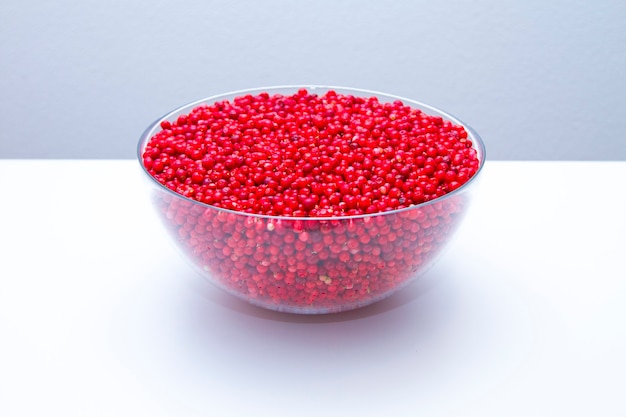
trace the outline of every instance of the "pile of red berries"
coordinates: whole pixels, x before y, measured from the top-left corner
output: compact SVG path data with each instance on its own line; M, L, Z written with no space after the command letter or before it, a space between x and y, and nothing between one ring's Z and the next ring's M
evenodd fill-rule
M143 164L149 174L175 194L160 190L156 201L170 231L193 262L229 291L257 304L274 309L299 312L327 312L353 308L379 299L401 286L430 263L458 224L464 203L463 193L440 198L464 185L478 170L480 161L464 127L399 102L381 102L375 97L357 97L329 91L320 96L303 89L292 95L249 94L200 106L174 120L160 122L161 129L148 140L143 151Z

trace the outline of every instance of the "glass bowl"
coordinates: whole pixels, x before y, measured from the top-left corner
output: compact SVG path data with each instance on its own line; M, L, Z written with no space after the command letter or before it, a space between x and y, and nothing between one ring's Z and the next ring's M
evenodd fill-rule
M152 203L169 235L184 257L203 276L218 287L245 301L264 308L290 313L311 314L333 313L363 307L387 297L411 283L431 267L439 257L462 221L470 203L472 191L484 164L485 149L481 138L468 126L448 113L416 101L392 95L361 89L321 86L301 85L295 86L269 87L237 91L202 99L175 109L152 123L142 135L138 145L138 158L149 183ZM465 128L479 161L479 168L473 176L459 188L433 200L406 208L374 214L334 217L292 217L251 214L219 208L190 199L167 188L150 175L143 163L143 153L148 142L160 130L162 121L173 122L180 116L203 104L209 104L249 94L293 94L305 87L311 94L322 94L329 90L342 94L365 97L376 96L380 102L392 102L398 100L429 115L440 117Z

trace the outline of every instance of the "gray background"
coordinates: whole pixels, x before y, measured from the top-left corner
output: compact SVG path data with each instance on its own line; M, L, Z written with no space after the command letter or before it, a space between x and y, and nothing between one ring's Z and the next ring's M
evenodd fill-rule
M62 0L57 2L0 0L0 158L134 158L137 140L147 124L176 106L210 95L251 87L304 83L359 87L413 98L447 110L475 128L485 139L489 159L602 160L626 160L626 0L482 1L266 1Z

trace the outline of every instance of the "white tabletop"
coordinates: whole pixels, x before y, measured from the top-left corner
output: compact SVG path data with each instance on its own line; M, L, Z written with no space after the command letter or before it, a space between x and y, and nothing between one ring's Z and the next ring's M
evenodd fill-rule
M141 173L135 161L0 160L0 399L0 416L410 416L626 416L626 195L626 162L487 162L473 206L455 240L438 265L422 279L399 294L369 307L337 315L303 316L275 313L250 306L212 287L196 275L170 244L149 204Z

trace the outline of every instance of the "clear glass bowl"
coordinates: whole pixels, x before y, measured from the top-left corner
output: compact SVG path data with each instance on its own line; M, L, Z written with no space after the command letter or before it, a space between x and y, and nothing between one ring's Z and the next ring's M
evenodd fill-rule
M150 184L152 202L170 236L185 257L197 271L211 282L231 294L257 306L288 313L317 314L340 312L365 306L385 298L408 285L432 266L459 226L470 204L471 192L484 164L485 149L481 138L467 125L445 112L417 101L382 93L352 88L300 85L243 90L206 98L180 107L153 122L142 135L138 147L138 158ZM197 106L235 98L242 95L266 92L270 94L294 95L301 87L320 95L329 90L364 97L376 96L381 102L401 101L430 115L439 116L465 128L481 163L475 175L461 187L437 199L407 208L370 215L304 218L258 215L227 210L195 201L172 191L153 178L143 165L143 152L149 140L161 129L160 124L163 120L175 121L179 115L188 113Z

